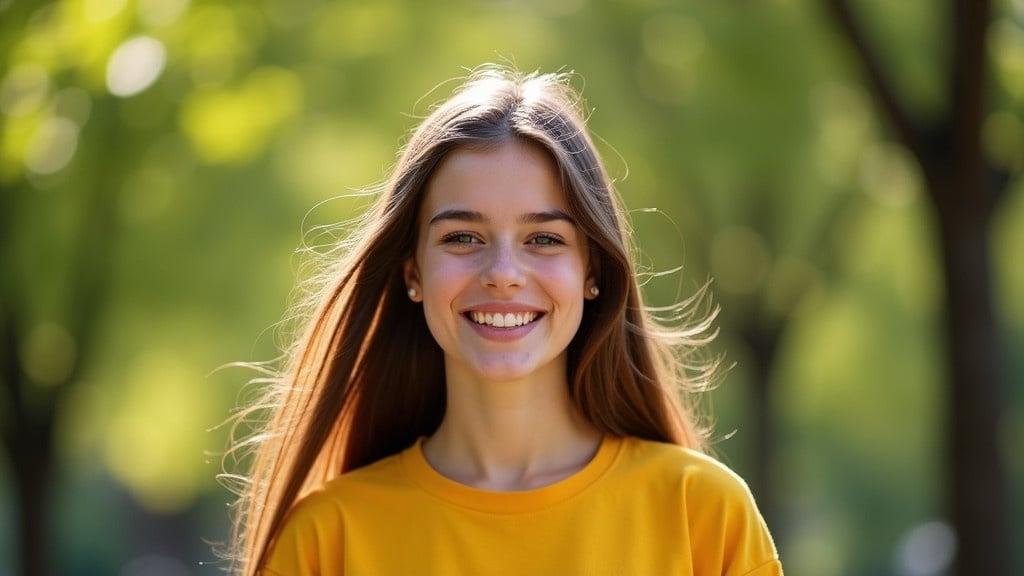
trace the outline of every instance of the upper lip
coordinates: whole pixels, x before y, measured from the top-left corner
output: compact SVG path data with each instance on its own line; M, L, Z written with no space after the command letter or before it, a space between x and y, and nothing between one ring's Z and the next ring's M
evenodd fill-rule
M547 310L525 304L503 302L496 302L477 305L465 308L460 312L465 313L473 312L486 313L521 313L530 312L545 313Z

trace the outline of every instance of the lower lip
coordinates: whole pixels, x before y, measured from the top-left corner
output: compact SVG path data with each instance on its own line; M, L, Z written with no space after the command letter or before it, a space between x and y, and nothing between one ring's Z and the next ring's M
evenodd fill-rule
M498 342L508 342L518 340L531 332L546 315L544 314L527 324L521 326L508 328L500 328L477 323L465 315L462 316L478 334L487 339Z

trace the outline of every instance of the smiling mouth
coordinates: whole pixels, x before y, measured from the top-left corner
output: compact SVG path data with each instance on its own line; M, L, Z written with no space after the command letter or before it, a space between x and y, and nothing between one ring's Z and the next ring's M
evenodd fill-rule
M462 314L472 323L482 326L499 329L512 329L528 325L536 322L547 313L540 312L508 313L504 314L496 313L486 313L469 311Z

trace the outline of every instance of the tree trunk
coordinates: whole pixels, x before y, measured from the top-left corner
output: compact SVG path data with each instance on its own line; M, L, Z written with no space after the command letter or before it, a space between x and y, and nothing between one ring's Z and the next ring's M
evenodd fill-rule
M24 437L18 439L13 459L15 496L18 504L18 535L21 554L19 573L25 576L50 576L55 574L53 561L54 553L48 544L52 542L49 504L51 491L52 467L52 418L46 415L47 422L34 422L28 426Z
M106 303L115 245L117 196L123 184L117 163L131 164L135 159L129 143L126 151L116 156L103 149L84 150L77 161L95 164L95 181L82 183L82 191L88 195L80 236L75 242L76 256L70 260L72 280L68 284L68 313L62 320L76 344L76 356L70 371L62 381L43 385L34 382L22 367L19 354L30 328L31 317L27 313L32 292L29 286L0 285L0 385L5 393L11 417L0 421L0 440L9 455L14 471L13 486L18 507L18 518L21 574L25 576L49 576L54 573L54 550L49 507L55 464L54 429L57 408L72 386L77 385L79 374L93 353L100 315ZM98 99L92 115L98 130L112 141L125 140L117 131L118 124L114 104L108 99ZM26 187L14 193L10 213L0 212L0 239L6 238L11 229L8 220L17 217L14 207L18 201L30 202L32 191Z
M947 342L949 369L949 395L947 401L947 489L951 517L959 538L955 574L1010 575L1011 557L1008 489L1000 452L999 428L1005 399L996 324L993 310L988 217L983 208L968 205L956 206L950 201L938 210L947 299ZM965 191L959 191L946 197L951 199L975 196Z
M776 326L764 326L762 322L770 322L755 315L743 329L742 333L753 360L751 379L751 386L749 418L754 435L749 441L752 454L753 468L749 478L749 483L760 510L769 526L773 527L773 532L778 532L777 502L772 475L772 465L775 459L776 448L774 408L773 398L774 392L771 380L771 374L780 335L780 328Z
M828 4L863 65L873 95L900 141L912 152L920 164L936 214L946 292L947 398L947 493L949 513L959 539L954 572L962 576L1011 574L1012 567L1008 488L1000 453L999 427L1002 420L1005 384L993 303L989 240L991 217L1007 189L1008 174L997 174L986 160L980 136L986 110L987 78L986 34L991 17L990 0L950 0L950 62L948 83L951 105L945 116L931 126L922 126L908 115L884 74L880 62L852 14L846 0L829 0Z

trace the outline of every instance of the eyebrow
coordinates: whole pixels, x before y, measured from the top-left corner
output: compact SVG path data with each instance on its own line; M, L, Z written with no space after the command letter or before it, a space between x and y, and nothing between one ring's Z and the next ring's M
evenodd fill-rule
M483 214L476 211L457 209L450 209L439 212L430 219L428 226L433 226L442 221L449 220L479 223L487 223L491 220ZM517 222L524 225L537 224L560 220L575 224L574 219L562 210L554 209L546 211L522 214L518 217Z

